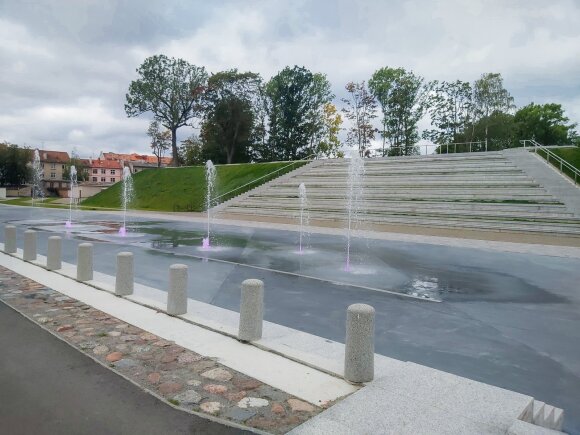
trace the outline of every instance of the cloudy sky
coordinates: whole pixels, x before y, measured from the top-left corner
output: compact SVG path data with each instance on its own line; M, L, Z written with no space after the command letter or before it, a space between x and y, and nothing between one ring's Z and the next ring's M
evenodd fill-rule
M580 0L413 0L409 1L243 0L230 1L76 0L60 1L0 0L0 139L18 144L70 151L74 147L84 156L97 155L101 151L147 152L147 116L127 119L123 107L128 84L136 77L135 70L147 56L160 53L183 58L212 72L235 67L261 73L266 80L285 66L297 64L328 75L338 99L344 95L344 84L349 81L367 80L376 69L383 66L406 67L428 79L473 81L485 72L500 72L517 105L547 102L561 103L572 120L580 123ZM194 130L184 127L179 135L184 138Z

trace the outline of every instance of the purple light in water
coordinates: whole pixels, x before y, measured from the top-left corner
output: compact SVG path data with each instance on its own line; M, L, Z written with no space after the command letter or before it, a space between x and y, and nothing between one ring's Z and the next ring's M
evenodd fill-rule
M209 237L205 237L207 238L203 238L202 243L202 249L210 249L210 241Z
M67 220L65 223L65 227L68 229L72 228L72 224L70 220Z
M123 237L127 236L126 235L126 226L125 228L124 226L119 228L119 235Z

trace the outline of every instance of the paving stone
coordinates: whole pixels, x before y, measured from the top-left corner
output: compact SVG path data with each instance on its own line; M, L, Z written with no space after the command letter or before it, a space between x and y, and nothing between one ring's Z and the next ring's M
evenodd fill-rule
M56 332L62 332L70 330L74 328L74 326L69 324L61 326L56 329Z
M242 423L257 414L257 410L242 409L237 407L233 407L222 413L222 417L224 417Z
M223 385L213 384L208 384L203 386L204 391L205 391L212 394L223 394L227 392L228 391L227 387Z
M238 392L230 392L225 394L225 396L228 401L237 403L238 402L248 394L244 391L240 391Z
M159 385L158 389L160 393L165 395L169 394L173 394L178 392L183 388L182 384L175 382L166 382Z
M202 397L196 390L191 389L183 392L173 397L173 399L179 401L180 404L184 406L189 406L197 404L201 401Z
M122 343L123 344L119 344L115 347L118 351L123 352L128 352L130 348L131 347L126 344Z
M93 353L96 355L101 355L105 354L109 352L109 348L108 347L103 345L100 345L93 348Z
M39 317L37 320L39 323L46 324L46 323L50 322L51 319L47 317Z
M172 343L172 342L164 340L160 340L153 343L151 343L155 346L160 347L166 347L171 345Z
M160 381L161 376L159 372L152 372L154 373L150 373L147 377L148 381L152 384L158 384Z
M130 358L123 358L115 363L115 367L119 369L125 369L134 368L140 364L135 360Z
M209 379L217 381L226 382L232 379L233 376L232 373L222 368L215 368L202 373L201 376L202 376Z
M177 361L182 364L187 364L199 361L203 358L201 355L197 355L193 353L189 352L184 352L177 357Z
M173 354L169 353L171 354L164 354L160 360L163 363L169 363L177 360L177 356Z
M280 414L285 414L285 410L283 406L279 403L273 403L271 409L271 411L275 414L282 415Z
M298 399L288 399L287 402L290 405L292 412L311 412L315 411L315 407L312 405L306 402L302 401Z
M208 413L209 414L217 415L219 412L221 408L221 404L218 402L205 402L200 405L200 409L204 412Z
M97 345L97 343L93 341L87 341L89 342L84 342L79 344L79 347L84 350L89 350L94 349Z
M109 335L107 336L114 337L118 337L122 334L121 333L120 331L111 331L107 333Z
M185 382L190 386L198 386L202 384L202 382L198 380L192 379Z
M241 390L248 391L253 390L260 387L262 383L254 379L248 378L234 378L233 383L237 388Z
M244 409L249 408L257 408L264 407L269 405L269 401L265 399L254 397L247 397L240 400L237 404L237 406Z
M114 362L118 361L123 358L123 354L120 352L115 352L111 353L106 356L106 360L109 362Z
M155 341L159 340L159 337L151 333L147 332L140 334L140 338L141 338L144 340L150 341L155 340Z
M120 340L124 342L129 342L134 341L138 339L138 336L136 335L123 335L119 337L119 341Z

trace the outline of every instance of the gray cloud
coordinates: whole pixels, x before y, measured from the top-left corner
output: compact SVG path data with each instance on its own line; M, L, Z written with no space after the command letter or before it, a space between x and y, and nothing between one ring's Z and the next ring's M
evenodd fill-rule
M0 59L3 69L0 79L0 140L67 150L75 146L84 155L97 154L100 150L147 151L146 118L128 119L123 110L125 92L139 65L147 55L161 53L184 58L213 72L233 67L259 72L266 79L285 66L297 64L328 75L338 100L344 93L344 84L351 80L368 80L373 71L382 66L404 66L429 79L474 80L485 72L501 72L518 105L550 101L561 103L574 121L580 121L580 29L580 5L574 0L546 2L539 0L487 0L431 2L427 0L391 1L243 1L201 2L181 1L157 2L97 0L87 1L14 2L0 1ZM182 138L192 132L182 129Z

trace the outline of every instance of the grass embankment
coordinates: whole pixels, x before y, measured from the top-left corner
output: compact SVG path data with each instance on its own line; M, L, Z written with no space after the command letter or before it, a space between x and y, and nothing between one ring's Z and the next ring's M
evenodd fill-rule
M552 148L549 150L573 166L578 170L580 170L580 147L574 147L576 148L569 147L571 148ZM563 167L562 170L565 174L574 179L574 175L572 171L567 167ZM550 163L560 169L560 164L556 161L554 159L550 159ZM539 149L538 153L540 156L546 159L546 153ZM577 176L577 182L580 182L580 178L579 180Z
M189 167L154 169L146 170L133 175L134 193L134 198L131 204L131 209L163 211L205 211L206 192L205 167L201 166ZM224 165L216 165L216 184L214 198L266 175L266 177L219 199L220 203L234 196L238 195L305 164L305 160L295 162L282 162ZM117 208L121 206L121 195L122 183L120 182L94 196L83 201L82 205L86 207L107 207Z

